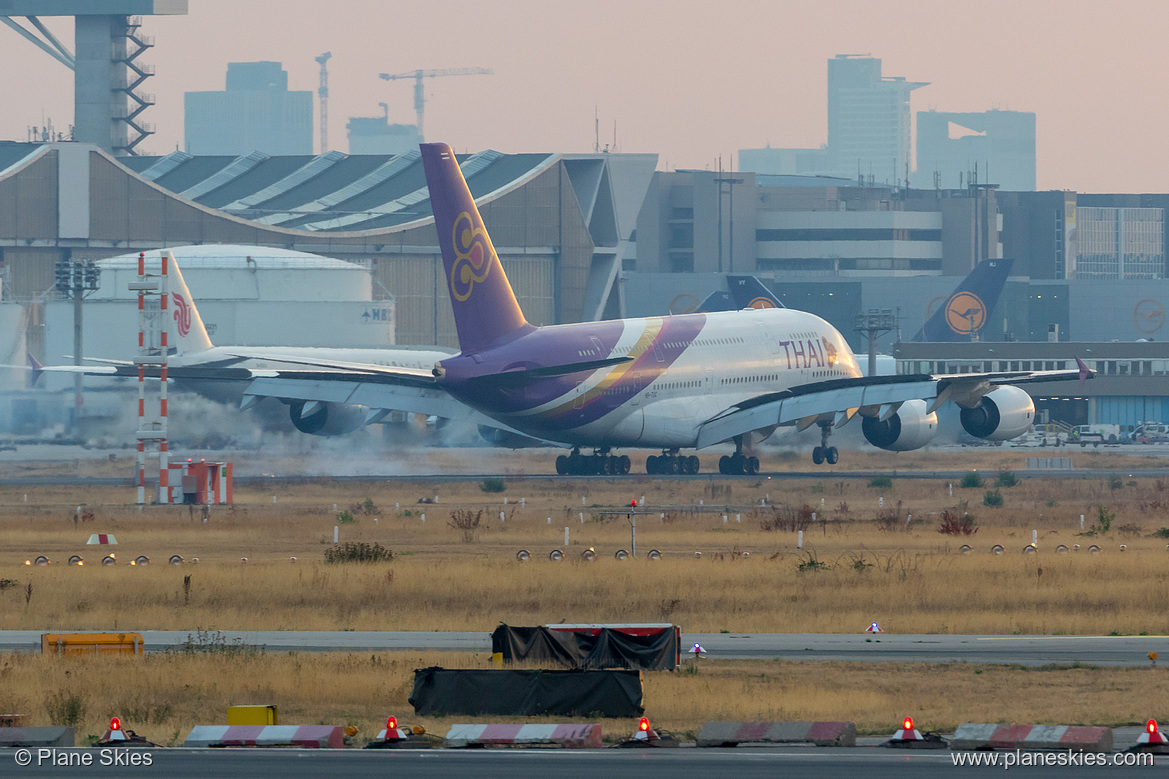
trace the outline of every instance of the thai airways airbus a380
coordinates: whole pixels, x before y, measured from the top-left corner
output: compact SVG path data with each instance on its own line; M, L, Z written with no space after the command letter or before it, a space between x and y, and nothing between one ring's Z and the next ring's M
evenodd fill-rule
M821 427L821 443L812 452L814 462L836 464L839 452L828 443L831 432L859 415L866 440L892 452L919 448L929 443L937 429L936 409L948 401L961 407L961 425L974 436L1001 441L1022 434L1035 418L1032 399L1015 384L1088 378L1091 374L1077 358L1078 370L1030 372L862 377L857 361L842 335L817 315L783 308L615 320L536 327L525 320L450 146L424 143L421 149L461 351L424 370L306 358L294 367L252 372L247 397L273 396L289 403L313 403L320 414L342 413L351 404L377 409L401 409L405 397L416 411L426 398L448 395L512 430L574 447L555 461L558 474L629 473L631 459L614 451L627 446L662 450L646 460L647 473L697 473L699 457L680 453L733 440L736 453L721 457L719 471L726 474L757 473L759 460L742 452L745 441L765 438L779 426Z

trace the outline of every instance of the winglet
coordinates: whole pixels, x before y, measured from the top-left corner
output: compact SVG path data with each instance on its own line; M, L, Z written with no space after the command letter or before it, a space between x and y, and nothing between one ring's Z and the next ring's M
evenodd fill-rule
M27 356L31 372L30 377L30 386L35 385L44 371L44 365L37 360L30 352Z
M1075 355L1075 359L1079 372L1079 383L1081 387L1084 385L1085 381L1093 375L1093 373L1079 357Z

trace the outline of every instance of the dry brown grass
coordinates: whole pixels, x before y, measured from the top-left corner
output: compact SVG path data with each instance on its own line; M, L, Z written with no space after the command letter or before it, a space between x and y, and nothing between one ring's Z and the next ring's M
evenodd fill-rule
M214 506L207 523L183 506L138 509L113 502L126 497L124 489L39 488L24 505L21 491L0 491L0 576L20 583L0 592L0 629L236 629L491 630L500 620L519 625L567 621L675 621L689 631L853 632L877 618L886 629L904 633L1169 633L1165 541L1150 532L1169 523L1169 490L1149 479L1113 490L1103 479L1027 480L1004 491L1004 508L982 507L983 490L962 490L941 480L894 479L892 488L869 488L863 480L784 481L578 482L534 478L508 481L507 505L472 482L316 483L281 487L274 506L270 490L242 489L234 510ZM369 566L322 564L339 511L369 498L379 510L340 527L342 540L376 542L396 551L396 562ZM751 507L767 494L792 506L810 505L818 513L800 551L794 533L762 530L773 509ZM626 516L606 517L600 511L644 494L652 512L639 518L639 561L616 562L611 553L630 544ZM941 511L965 498L981 529L969 538L936 533ZM90 532L115 532L120 565L112 569L95 565L104 550L83 545ZM447 520L457 507L487 508L471 544ZM1098 502L1118 513L1109 534L1078 538L1080 513L1091 526ZM653 506L697 503L739 503L727 513L665 510L665 522ZM1053 554L1059 544L1101 544L1103 554ZM556 565L545 559L549 550L563 546L564 526L570 527L569 560ZM171 567L161 564L172 553L201 558L198 566ZM1041 554L1023 556L1032 529L1039 530ZM47 569L22 565L39 553L57 563ZM600 552L596 564L578 563L580 551L593 546ZM75 506L85 501L95 520L74 522ZM798 566L814 556L830 569L800 572ZM131 568L125 563L141 553L153 559L150 568ZM62 564L74 552L87 557L83 569ZM520 564L513 556L522 547L534 553L533 562ZM875 517L891 515L893 530L881 531ZM643 559L650 547L664 551L659 563ZM956 554L962 542L976 547L969 557ZM1008 550L1001 558L987 551L997 542ZM193 577L188 599L181 585L185 575ZM438 492L439 504L415 503Z
M862 733L890 733L904 716L913 716L920 730L950 731L961 722L1069 723L1114 725L1136 724L1163 711L1166 670L1159 668L1034 668L896 663L855 663L748 661L703 662L697 673L652 672L644 675L646 713L655 727L691 736L708 720L852 720ZM112 715L144 737L168 745L180 743L194 724L224 724L228 705L277 703L282 724L358 725L358 743L374 736L391 713L406 725L420 724L440 736L465 717L414 717L407 702L413 683L413 669L436 664L445 667L485 667L487 657L463 654L352 653L244 654L160 654L137 657L58 657L15 654L0 659L0 710L25 714L32 725L50 725L49 702L75 696L84 713L77 726L78 741L102 734ZM607 736L622 737L635 729L633 720L602 720ZM474 721L510 721L499 717L474 717Z

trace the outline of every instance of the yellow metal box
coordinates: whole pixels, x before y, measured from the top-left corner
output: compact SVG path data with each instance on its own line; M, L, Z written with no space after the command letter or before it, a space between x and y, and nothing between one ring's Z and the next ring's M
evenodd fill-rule
M239 705L227 707L227 726L254 726L279 725L278 709L277 705Z

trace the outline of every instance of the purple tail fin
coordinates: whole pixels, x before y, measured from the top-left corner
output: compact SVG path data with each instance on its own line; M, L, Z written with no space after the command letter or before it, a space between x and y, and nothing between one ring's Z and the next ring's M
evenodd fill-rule
M445 144L421 144L421 151L461 349L465 352L477 351L518 330L530 328L518 304L451 148Z

